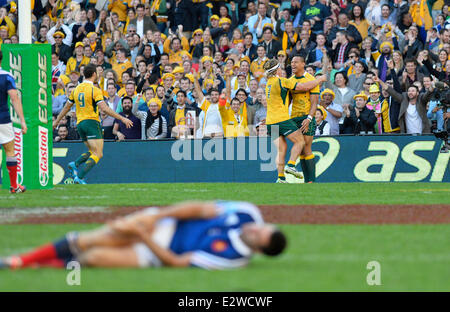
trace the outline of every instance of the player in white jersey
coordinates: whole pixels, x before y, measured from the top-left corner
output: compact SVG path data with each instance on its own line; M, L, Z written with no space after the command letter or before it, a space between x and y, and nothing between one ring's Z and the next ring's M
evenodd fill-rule
M0 145L2 145L5 150L6 158L6 165L10 179L10 193L20 193L25 192L26 187L17 183L17 161L14 148L14 132L8 105L8 96L9 96L13 107L20 121L23 135L27 133L27 126L24 117L21 100L18 94L14 78L10 73L5 71L0 68ZM0 51L0 64L3 57L2 51Z

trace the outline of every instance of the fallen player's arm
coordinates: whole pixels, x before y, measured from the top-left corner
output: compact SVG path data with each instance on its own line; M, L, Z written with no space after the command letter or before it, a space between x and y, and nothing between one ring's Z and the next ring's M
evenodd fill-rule
M321 83L326 81L327 79L326 75L323 75L318 78L312 81L310 81L302 83L297 83L295 90L299 91L304 92L311 90Z
M140 226L139 235L142 240L155 255L165 266L176 267L186 267L190 266L191 258L191 253L187 253L180 255L176 254L170 250L162 247L153 241L147 230L143 227Z
M164 209L160 209L157 215L159 219L169 217L175 218L180 220L185 219L205 219L212 218L217 216L217 210L215 202L193 202L185 202L173 205L169 207Z
M115 231L124 234L135 234L136 228L142 226L149 234L153 230L156 222L161 219L169 217L179 220L188 219L206 219L215 217L218 214L216 206L213 202L186 202L178 204L163 209L159 209L157 213L146 215L138 215L133 218L120 219L109 223L110 228Z

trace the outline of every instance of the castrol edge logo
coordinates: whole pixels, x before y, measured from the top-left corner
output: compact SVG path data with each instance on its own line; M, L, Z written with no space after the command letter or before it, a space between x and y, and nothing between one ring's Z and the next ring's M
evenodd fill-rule
M14 127L14 149L17 162L17 183L22 184L23 182L23 137L22 130L19 128Z
M42 186L46 186L48 184L49 178L49 166L48 161L49 163L48 141L48 129L41 126L39 126L39 134L38 132L39 140L39 181Z

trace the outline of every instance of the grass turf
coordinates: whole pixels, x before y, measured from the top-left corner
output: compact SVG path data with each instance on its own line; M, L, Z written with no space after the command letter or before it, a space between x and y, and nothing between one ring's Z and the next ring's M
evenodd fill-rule
M30 269L18 271L0 271L0 291L439 291L449 291L450 265L450 225L387 225L379 226L349 225L341 226L319 225L283 225L290 242L287 252L275 260L257 256L248 268L232 271L209 272L198 269L175 269L165 268L143 269L81 269L81 286L70 286L66 285L67 270L45 269L36 270ZM27 250L31 247L56 239L67 231L89 229L96 225L14 225L0 226L0 254L8 254ZM366 268L367 263L373 260L379 261L381 268L381 286L367 286L366 277L369 272Z
M6 190L0 190L0 207L46 207L77 206L101 206L120 205L124 206L163 205L187 199L210 200L220 199L252 201L257 204L447 204L450 193L450 183L356 183L278 184L224 183L183 183L178 184L115 184L93 185L59 185L50 190L30 190L23 194L10 195Z

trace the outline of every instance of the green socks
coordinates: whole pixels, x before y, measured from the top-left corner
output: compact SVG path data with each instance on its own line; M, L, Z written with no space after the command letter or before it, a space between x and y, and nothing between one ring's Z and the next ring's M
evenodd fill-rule
M83 163L88 160L88 159L91 155L91 153L89 152L81 154L75 161L75 164L77 168Z
M84 178L89 171L98 163L99 159L97 156L93 155L91 155L81 168L80 168L78 176L80 179L84 179Z
M307 156L300 156L300 162L302 169L305 181L305 183L311 182L315 182L316 175L315 160L314 154Z

